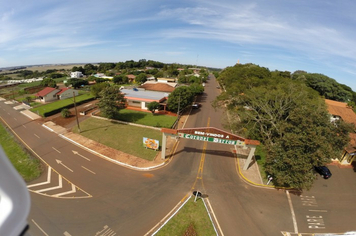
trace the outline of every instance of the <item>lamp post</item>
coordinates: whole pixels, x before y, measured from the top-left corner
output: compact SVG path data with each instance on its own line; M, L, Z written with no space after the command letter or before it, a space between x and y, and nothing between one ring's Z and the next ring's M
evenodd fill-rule
M79 133L81 132L79 124L78 116L76 104L75 97L75 93L73 90L73 97L74 105L75 109L76 119L77 124Z

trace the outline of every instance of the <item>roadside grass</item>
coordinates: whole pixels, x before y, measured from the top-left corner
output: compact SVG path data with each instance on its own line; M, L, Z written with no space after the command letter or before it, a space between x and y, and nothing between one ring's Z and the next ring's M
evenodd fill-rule
M202 235L207 236L216 235L215 231L208 215L202 199L198 198L196 202L194 202L194 197L191 197L188 201L170 221L155 235L159 236L163 236L168 235L172 236L193 235ZM193 226L196 234L184 234L190 226Z
M155 114L154 116L151 112L133 111L135 110L123 109L119 111L119 114L115 119L128 122L140 124L149 126L158 127L171 128L175 121L176 121L177 117L160 114Z
M41 173L41 164L39 160L31 157L22 147L13 136L11 133L6 130L2 124L0 124L0 143L6 154L11 162L15 168L20 174L26 182L28 182L34 179L39 177Z
M143 146L143 138L145 137L157 140L159 140L160 144L162 143L162 135L160 131L148 128L138 127L130 125L121 124L109 121L93 118L88 118L80 123L81 135L88 138L98 142L107 146L135 156L144 159L151 161L156 157L158 151L147 149ZM75 133L78 133L78 128L75 127L71 130Z
M31 111L40 115L40 116L44 116L44 114L58 109L64 108L74 103L73 100L73 98L68 98L66 99L57 101L47 104L30 109ZM83 94L76 97L76 103L93 98L93 97L94 96L89 93L85 93L87 94Z

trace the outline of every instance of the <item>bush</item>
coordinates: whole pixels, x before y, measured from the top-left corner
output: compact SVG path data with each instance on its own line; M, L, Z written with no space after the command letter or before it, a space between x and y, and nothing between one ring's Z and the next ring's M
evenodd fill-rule
M63 118L67 118L71 116L71 111L70 113L69 109L65 108L63 110L62 108L61 115Z

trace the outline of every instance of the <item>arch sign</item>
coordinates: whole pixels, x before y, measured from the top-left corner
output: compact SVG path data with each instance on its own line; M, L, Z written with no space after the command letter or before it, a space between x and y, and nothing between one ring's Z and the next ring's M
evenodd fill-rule
M200 141L205 141L209 142L239 146L244 148L251 148L250 152L244 167L243 169L246 171L252 159L256 146L260 144L260 142L256 140L245 139L245 138L236 135L213 127L202 127L200 128L189 128L174 130L176 129L168 129L164 128L160 130L163 134L162 143L162 159L165 159L165 155L166 135L195 140Z

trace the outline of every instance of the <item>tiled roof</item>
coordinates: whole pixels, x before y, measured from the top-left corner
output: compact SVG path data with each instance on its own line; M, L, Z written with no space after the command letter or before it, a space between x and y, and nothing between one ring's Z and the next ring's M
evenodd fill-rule
M58 89L50 87L47 87L37 93L36 96L41 97L43 97L55 90L59 90Z
M60 91L56 94L59 95L66 91L67 90L69 90L69 88L62 88L61 91Z
M140 88L144 88L146 90L155 91L166 92L170 93L174 91L175 88L170 85L166 83L146 83L138 87Z
M335 101L327 99L325 99L325 103L326 103L328 108L328 112L333 115L339 116L343 119L342 120L348 123L356 125L356 115L351 108L348 108L346 103L342 102Z

